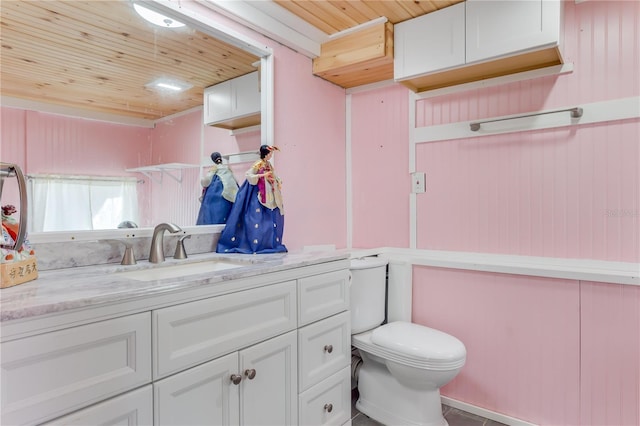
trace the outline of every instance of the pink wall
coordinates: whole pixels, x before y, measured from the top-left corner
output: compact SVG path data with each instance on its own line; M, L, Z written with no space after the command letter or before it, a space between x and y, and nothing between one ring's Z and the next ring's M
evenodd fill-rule
M408 129L407 125L408 103L408 91L400 85L380 91L366 92L352 95L352 138L351 143L352 157L353 247L409 247L409 199L410 177L408 170Z
M1 107L0 112L1 122L0 159L5 162L17 163L25 174L63 174L105 176L138 176L125 172L125 169L149 163L152 129L121 125L11 108ZM138 188L140 195L140 206L144 213L148 207L149 186L141 185Z
M419 267L414 267L414 308L413 321L447 332L459 338L467 347L467 362L457 377L441 391L443 395L497 412L538 424L555 425L579 425L580 371L580 289L577 281Z
M275 166L283 182L283 191L285 214L285 230L283 241L290 251L300 250L304 245L335 244L339 248L346 247L346 212L345 107L345 94L344 89L312 75L312 61L282 46L275 49L275 143L282 151L276 154Z
M460 374L442 390L442 395L540 425L640 425L640 286L621 285L451 270L425 267L414 267L413 322L443 330L461 339L467 348L467 362Z
M580 282L581 330L580 338L581 348L580 366L581 370L580 402L580 425L640 425L640 287L589 282Z
M149 162L152 129L121 125L11 108L1 107L2 119L2 161L19 162L28 173L59 173L105 175L127 175L125 169Z

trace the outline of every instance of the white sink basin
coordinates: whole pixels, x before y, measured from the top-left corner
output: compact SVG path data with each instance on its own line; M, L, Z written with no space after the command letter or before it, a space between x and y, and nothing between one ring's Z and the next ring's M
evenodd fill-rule
M191 275L209 273L246 266L246 264L229 262L229 261L212 260L207 261L167 266L160 266L153 268L123 272L119 272L118 275L131 279L143 281L152 281Z

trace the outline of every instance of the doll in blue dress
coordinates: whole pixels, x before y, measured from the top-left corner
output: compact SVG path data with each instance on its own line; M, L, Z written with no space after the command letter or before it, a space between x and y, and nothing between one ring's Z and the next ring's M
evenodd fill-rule
M254 163L246 173L246 180L240 188L224 229L219 239L216 252L221 253L243 253L250 254L288 252L282 241L284 222L284 213L281 189L281 181L270 161L274 153L278 148L264 144L260 148L260 160Z
M214 164L208 171L205 177L201 178L201 184L203 188L202 196L200 198L201 204L196 223L198 225L221 224L225 224L232 206L235 201L238 189L238 185L232 172L226 165L222 164L222 155L218 152L212 152L211 157Z

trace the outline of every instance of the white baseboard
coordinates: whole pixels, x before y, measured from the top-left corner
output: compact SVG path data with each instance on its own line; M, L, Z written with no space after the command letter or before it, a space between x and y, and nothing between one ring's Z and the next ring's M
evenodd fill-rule
M512 426L537 426L536 424L495 412L450 398L449 397L441 396L441 400L442 404L473 414L489 419Z

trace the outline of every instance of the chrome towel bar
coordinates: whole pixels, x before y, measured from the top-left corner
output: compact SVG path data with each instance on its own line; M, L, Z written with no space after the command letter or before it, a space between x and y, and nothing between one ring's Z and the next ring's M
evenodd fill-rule
M572 118L580 118L583 114L583 109L580 107L571 108L556 110L542 112L502 118L498 119L475 122L469 124L470 130L475 132L479 130L482 124L493 122L503 121L522 118L535 116L555 113L566 112L570 112Z

